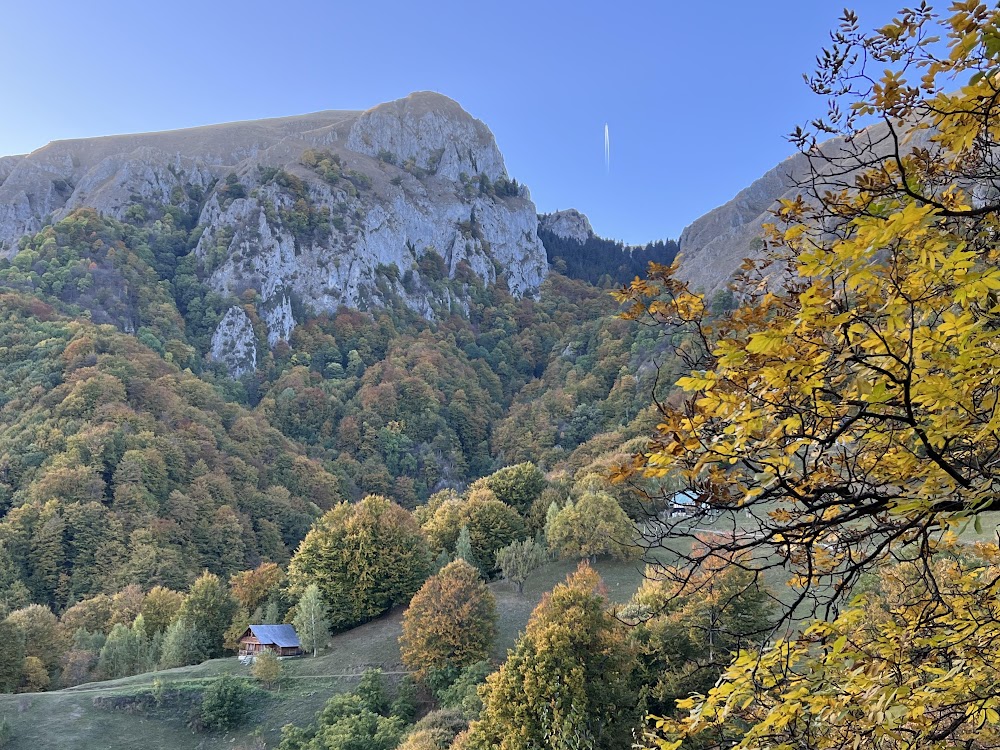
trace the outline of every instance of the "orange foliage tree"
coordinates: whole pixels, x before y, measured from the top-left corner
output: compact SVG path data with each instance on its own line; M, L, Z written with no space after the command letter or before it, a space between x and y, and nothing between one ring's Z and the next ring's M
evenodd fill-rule
M446 670L457 670L488 657L496 632L496 604L493 595L481 580L478 571L464 560L455 560L429 579L414 596L404 616L400 642L404 664L416 672L418 678L424 680Z

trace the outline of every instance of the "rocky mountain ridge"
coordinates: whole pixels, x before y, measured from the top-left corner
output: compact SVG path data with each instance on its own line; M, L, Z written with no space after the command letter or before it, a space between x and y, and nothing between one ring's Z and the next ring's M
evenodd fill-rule
M762 251L762 225L774 221L773 211L780 199L792 199L801 194L833 188L852 187L857 164L862 163L854 155L862 152L886 156L894 145L886 125L878 123L858 133L850 144L840 137L820 144L812 165L807 154L796 152L742 190L729 201L698 218L683 230L679 242L679 276L691 282L694 289L704 291L708 297L725 289L745 258L760 258ZM926 147L930 142L931 130L915 130L908 133L903 142L904 149Z
M509 179L501 154L489 129L448 98L432 92L422 92L363 111L328 111L294 117L226 124L166 132L54 142L28 155L0 158L0 256L15 256L20 238L84 206L119 219L192 197L199 199L197 222L203 229L195 249L213 290L236 297L253 288L259 297L258 310L271 345L288 337L295 324L293 302L315 312L383 304L392 295L426 317L463 301L436 281L470 274L489 284L503 279L513 295L535 294L547 272L545 251L537 237L537 214L526 189ZM212 343L212 351L236 376L255 363L250 326L238 310L224 316Z

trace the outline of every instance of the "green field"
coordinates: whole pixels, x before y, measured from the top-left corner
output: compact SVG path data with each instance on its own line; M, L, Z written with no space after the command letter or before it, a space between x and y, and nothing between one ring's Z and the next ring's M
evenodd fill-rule
M401 627L402 607L383 617L331 638L329 648L318 656L284 661L285 677L279 689L259 695L250 724L234 733L207 732L195 733L187 725L189 706L166 700L161 708L130 709L95 705L97 699L148 694L155 678L161 680L167 691L203 688L205 682L223 673L249 676L249 670L234 657L209 661L195 666L149 673L114 681L91 683L60 691L17 695L0 695L0 717L6 717L12 727L12 750L130 750L139 746L147 750L209 750L249 746L254 731L259 731L270 748L277 745L281 727L286 723L307 724L332 694L351 690L367 667L380 667L390 675L402 673L397 642ZM554 562L535 573L521 596L507 583L490 584L497 599L499 631L495 656L500 660L525 626L531 611L544 594L576 567L572 562ZM627 601L641 581L642 564L601 561L595 566L604 578L611 600Z

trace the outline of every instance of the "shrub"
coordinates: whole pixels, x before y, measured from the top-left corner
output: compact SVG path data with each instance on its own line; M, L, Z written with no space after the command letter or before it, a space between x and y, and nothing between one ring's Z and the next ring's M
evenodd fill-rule
M241 679L228 675L223 675L213 681L205 691L200 710L201 721L205 728L227 730L241 725L247 718L250 710L249 699L252 691Z

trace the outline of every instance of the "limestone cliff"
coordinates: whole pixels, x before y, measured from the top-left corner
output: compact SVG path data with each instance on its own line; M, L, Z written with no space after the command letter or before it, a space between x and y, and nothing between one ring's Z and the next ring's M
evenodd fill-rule
M759 257L761 246L762 224L774 221L772 212L781 198L791 199L803 192L802 184L810 174L809 158L797 152L737 194L732 200L700 217L683 230L680 239L679 275L710 296L725 287L746 258ZM852 184L851 170L835 167L851 163L837 160L847 149L843 140L835 139L822 144L819 150L832 161L825 164L821 159L813 160L817 171L815 189L821 191L825 188L827 178L823 172L837 171L836 181L839 185ZM855 143L879 153L887 153L889 146L884 125L875 125L858 135ZM910 147L921 145L927 136L916 132L909 142Z
M488 283L503 281L514 295L535 295L547 271L545 251L537 237L537 212L526 190L509 180L502 157L489 129L445 96L424 91L364 112L339 111L156 133L54 142L30 155L0 158L0 257L16 254L19 238L83 205L122 219L135 204L166 205L180 189L204 194L199 222L204 229L196 249L213 289L236 296L251 288L258 292L258 308L270 345L287 338L295 324L293 299L314 312L382 304L389 293L428 317L441 305L462 304L421 276L421 259L433 252L443 259L447 275L466 269ZM225 360L234 374L256 363L256 352L246 352L248 323L227 314L213 340L212 356ZM302 156L308 152L336 161L336 174L324 173ZM308 216L305 228L296 218Z
M545 230L565 239L570 239L583 244L595 234L587 216L575 209L567 209L539 216L539 228Z

